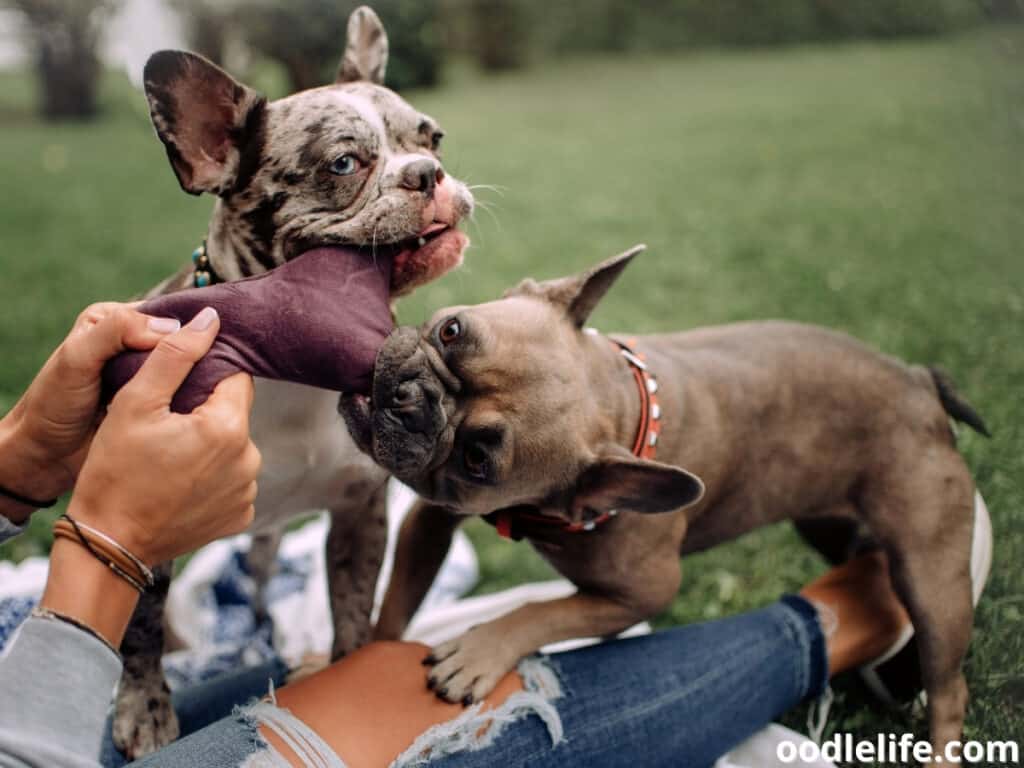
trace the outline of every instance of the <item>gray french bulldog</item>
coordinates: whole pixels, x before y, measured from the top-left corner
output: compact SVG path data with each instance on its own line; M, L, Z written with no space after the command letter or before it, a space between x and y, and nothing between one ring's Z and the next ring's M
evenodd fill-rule
M182 189L191 194L209 193L216 198L200 264L189 264L148 293L149 297L218 280L230 281L265 272L309 250L333 246L386 246L392 257L391 297L400 297L460 264L469 239L456 227L474 208L470 189L444 171L439 154L443 131L438 122L383 86L389 43L378 16L364 5L350 14L347 43L334 83L270 101L200 56L179 50L154 53L144 69L144 85L153 123ZM385 471L364 456L337 423L337 393L286 382L258 380L251 423L253 438L263 456L249 564L258 587L268 578L283 527L294 517L327 508L332 518L327 544L328 581L334 628L333 657L352 651L369 639L373 594L386 543ZM121 648L126 667L116 701L113 741L132 759L151 752L177 737L178 727L160 665L163 648L163 605L171 571L163 567L158 589L143 596Z
M579 590L569 598L525 605L432 650L428 684L448 701L479 701L521 658L550 643L574 637L613 635L669 606L681 584L680 555L708 548L766 524L791 518L801 524L857 522L889 554L894 587L913 618L929 705L931 737L937 747L961 736L967 696L961 665L969 641L973 612L969 564L975 493L973 479L956 447L950 416L985 433L985 424L943 373L881 355L842 333L790 322L746 323L636 338L634 346L584 329L591 311L642 246L578 275L539 283L528 279L495 302L441 309L422 327L396 329L378 355L371 398L345 395L339 406L358 445L424 497L402 527L393 575L375 637L398 640L436 573L456 527L467 515L482 515L515 537L523 537Z

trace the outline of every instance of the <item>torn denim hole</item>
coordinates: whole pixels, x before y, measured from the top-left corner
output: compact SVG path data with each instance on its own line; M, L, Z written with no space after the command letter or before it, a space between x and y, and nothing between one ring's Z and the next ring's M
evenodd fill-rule
M269 701L263 700L242 708L236 708L235 714L241 722L252 729L253 738L259 749L248 757L239 768L291 768L291 763L261 737L258 729L262 726L274 732L291 750L305 767L312 768L346 768L345 764L323 740L307 725L292 714L289 710L278 707L272 680L268 695Z
M452 720L434 726L422 734L402 753L395 759L390 768L415 768L436 759L462 751L476 751L490 746L507 725L530 715L535 715L545 722L553 747L563 741L564 733L561 719L553 703L562 696L561 684L548 659L534 656L521 661L516 668L523 681L524 690L513 693L497 708L481 712L483 703L477 703Z

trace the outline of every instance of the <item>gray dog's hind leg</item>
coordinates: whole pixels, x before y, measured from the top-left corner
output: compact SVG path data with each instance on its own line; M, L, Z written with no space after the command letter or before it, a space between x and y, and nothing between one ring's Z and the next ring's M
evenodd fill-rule
M280 528L261 532L252 536L250 548L246 556L246 563L254 585L253 604L256 626L261 625L269 616L267 606L265 591L268 582L275 572L277 563L276 559L285 528Z
M952 449L948 456L934 455L923 465L914 457L915 468L905 467L906 473L883 481L884 494L870 499L865 510L872 528L889 555L893 586L910 614L920 655L922 678L928 699L929 728L932 745L937 751L953 740L961 739L968 696L966 681L961 668L967 650L973 621L973 609L970 565L973 519L973 483L960 457Z
M334 639L331 658L335 660L357 649L369 641L372 629L371 620L375 588L385 553L388 532L386 501L387 483L383 482L366 494L355 494L343 504L331 509L331 526L326 541L326 558L328 589L334 628Z
M177 738L179 731L178 720L172 707L170 693L162 671L161 660L164 648L164 606L170 582L172 567L170 563L154 569L156 584L154 588L142 594L128 627L121 645L124 666L122 678L116 696L113 718L112 733L114 743L130 759L136 759L157 750Z

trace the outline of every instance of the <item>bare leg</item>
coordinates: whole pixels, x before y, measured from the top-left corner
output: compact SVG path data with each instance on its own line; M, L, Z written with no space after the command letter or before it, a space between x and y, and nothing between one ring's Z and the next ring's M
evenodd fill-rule
M844 565L833 568L799 592L818 607L828 650L830 677L862 665L876 658L888 649L911 620L891 585L887 556L880 551L858 556Z

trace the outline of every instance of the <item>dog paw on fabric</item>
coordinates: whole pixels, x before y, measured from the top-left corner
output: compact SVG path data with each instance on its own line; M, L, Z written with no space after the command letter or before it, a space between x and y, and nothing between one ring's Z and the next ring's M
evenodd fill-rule
M521 654L502 654L499 649L503 642L485 624L471 629L461 636L435 647L423 663L432 668L428 675L427 686L440 698L451 703L461 703L468 706L481 700L491 692L506 673L513 669Z
M171 692L162 679L149 681L143 679L139 681L124 679L118 691L112 722L112 736L115 746L122 751L128 760L136 760L179 738L179 724L171 702Z

